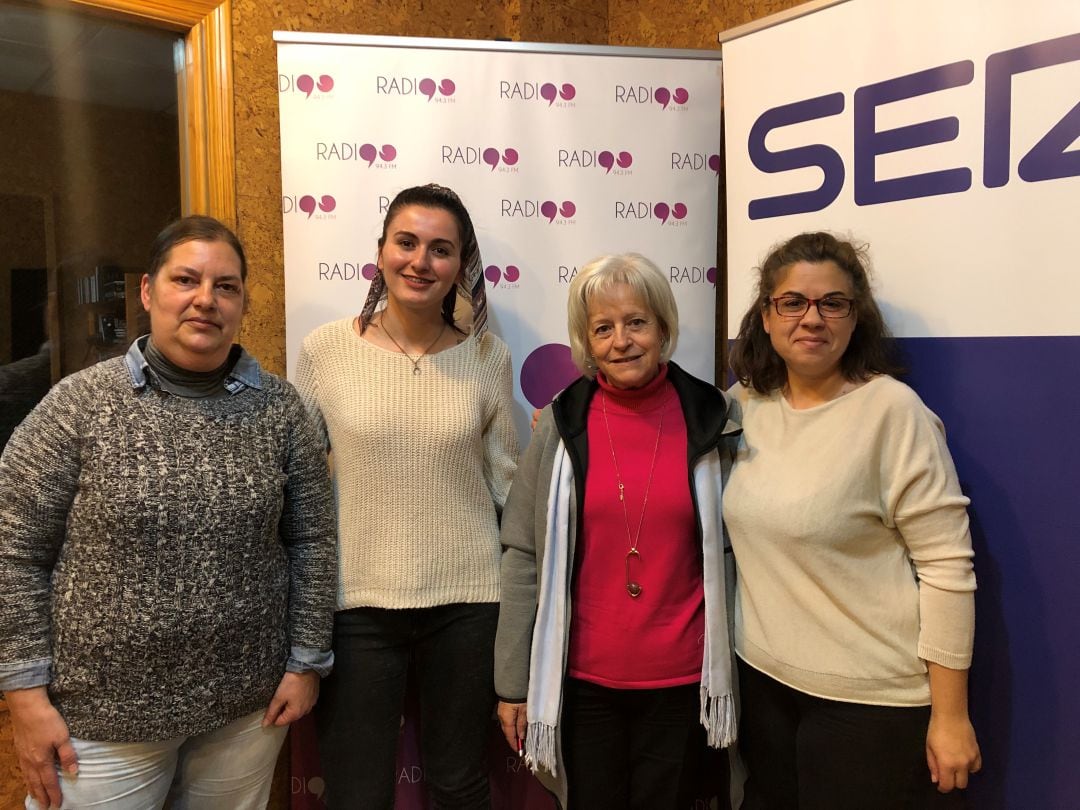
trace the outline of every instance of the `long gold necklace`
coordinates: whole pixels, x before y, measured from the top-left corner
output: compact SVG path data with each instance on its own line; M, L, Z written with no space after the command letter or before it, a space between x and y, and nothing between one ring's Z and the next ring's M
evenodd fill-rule
M413 366L413 375L420 375L419 362L438 342L445 332L447 324L443 320L442 327L434 340L418 355L415 358L408 354L402 346L394 337L385 326L384 319L385 316L381 316L377 324L400 352L409 359Z
M607 399L606 392L602 392L602 409L609 446L616 475L619 499L622 505L629 549L625 557L625 586L630 598L638 598L642 592L642 585L631 578L630 567L632 558L636 558L640 563L641 557L638 547L650 489L658 453L658 449L662 431L664 411L661 410L655 443L636 532L631 536L630 525L624 487L621 477L609 424L606 403Z

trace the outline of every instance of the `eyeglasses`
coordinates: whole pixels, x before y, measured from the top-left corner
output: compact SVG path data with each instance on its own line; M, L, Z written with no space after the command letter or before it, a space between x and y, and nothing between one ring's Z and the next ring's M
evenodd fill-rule
M808 311L810 306L814 305L822 318L829 319L842 319L850 316L853 310L854 300L848 298L836 296L814 299L796 295L777 296L766 299L773 304L778 315L785 318L802 318Z

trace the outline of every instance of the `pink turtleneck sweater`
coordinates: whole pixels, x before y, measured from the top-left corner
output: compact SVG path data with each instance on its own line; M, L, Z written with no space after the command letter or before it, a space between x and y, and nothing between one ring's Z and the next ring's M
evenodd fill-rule
M588 456L582 533L577 542L573 583L568 675L612 688L658 688L696 683L700 678L703 655L704 617L703 571L688 478L686 427L677 395L669 381L665 364L656 378L640 390L615 389L601 376L597 378L601 389L592 400L588 421ZM626 588L626 556L635 537L640 558L630 560L630 578L642 586L641 596L632 599ZM624 486L630 537L618 489L612 444ZM639 538L637 532L651 467L651 481ZM654 467L653 456L662 413L663 424ZM610 437L603 413L605 398Z

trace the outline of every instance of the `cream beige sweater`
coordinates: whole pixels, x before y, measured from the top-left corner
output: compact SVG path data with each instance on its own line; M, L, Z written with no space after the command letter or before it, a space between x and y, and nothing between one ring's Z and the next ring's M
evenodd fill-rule
M880 705L927 705L930 700L926 660L959 670L969 667L973 640L975 580L966 506L939 420L906 385L884 375L831 402L804 410L793 410L779 393L765 397L737 386L732 392L743 404L744 441L724 497L724 513L737 561L736 650L747 663L797 690L825 698Z
M512 420L512 372L509 351L503 342L490 333L420 360L418 375L408 357L373 345L353 332L352 319L342 319L317 328L304 341L296 369L296 385L332 450L339 521L339 610L362 606L405 608L499 601L499 556L498 519L517 461L517 436Z

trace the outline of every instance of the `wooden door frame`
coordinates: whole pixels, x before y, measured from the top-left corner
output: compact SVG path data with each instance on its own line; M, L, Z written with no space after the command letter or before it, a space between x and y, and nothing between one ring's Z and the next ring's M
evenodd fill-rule
M181 210L184 215L196 213L214 216L236 229L235 154L230 0L67 0L67 4L95 13L181 33L185 37L177 52L178 114L180 154Z

